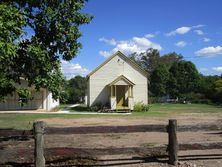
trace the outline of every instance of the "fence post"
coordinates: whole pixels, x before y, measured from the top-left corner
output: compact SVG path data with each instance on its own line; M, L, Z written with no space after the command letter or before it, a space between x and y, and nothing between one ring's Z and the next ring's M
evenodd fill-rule
M43 139L44 129L45 125L44 122L40 121L41 122L34 122L33 126L35 142L34 159L35 163L35 167L45 167L44 149L44 137Z
M177 153L178 155L178 148L177 133L177 120L169 120L168 131L168 150L169 160L169 164L174 165L176 165L178 160Z

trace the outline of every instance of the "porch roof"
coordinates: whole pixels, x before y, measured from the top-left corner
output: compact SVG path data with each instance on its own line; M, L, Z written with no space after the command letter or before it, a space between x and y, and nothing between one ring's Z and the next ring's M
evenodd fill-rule
M131 86L135 85L135 84L123 75L121 75L118 77L113 81L109 84L109 86L116 85L123 85L123 84L122 83L118 83L119 81L123 81L123 83L125 83L124 85L129 85L133 85Z

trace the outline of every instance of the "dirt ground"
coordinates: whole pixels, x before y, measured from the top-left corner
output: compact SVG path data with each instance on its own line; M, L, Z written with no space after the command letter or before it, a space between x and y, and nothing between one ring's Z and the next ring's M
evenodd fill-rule
M69 148L92 148L90 149L121 148L142 147L151 146L159 146L166 145L168 141L167 133L146 132L148 133L130 133L90 134L60 135L45 135L45 143L46 149L57 147ZM168 119L178 119L178 125L212 124L222 124L222 118L217 115L212 116L212 115L205 116L195 115L173 117L175 118L108 118L104 117L102 118L90 118L68 119L60 119L56 118L50 119L43 119L43 121L47 123L47 126L54 127L69 127L92 126L122 126L133 125L156 124L168 125ZM146 159L145 154L137 153L121 154L121 152L117 155L106 155L104 151L104 155L89 155L98 160L95 164L87 165L82 166L113 166L136 167L150 167L169 166L166 158L152 158ZM179 151L179 161L178 166L183 167L222 167L222 150L216 149L212 150ZM33 139L25 141L18 141L12 140L0 142L0 161L11 161L15 159L15 151L22 148L33 149L34 145ZM222 133L206 132L182 132L178 134L178 143L190 143L213 142L220 142L222 138ZM22 154L20 150L19 157L16 158L21 161L25 161L26 157Z
M60 127L67 127L94 126L116 126L133 125L154 124L168 124L168 120L171 119L177 119L178 126L179 125L186 125L201 124L218 123L222 123L222 114L216 114L218 113L210 114L190 113L189 114L171 117L166 117L156 118L158 117L150 118L136 118L130 117L132 118L126 117L127 118L122 117L120 118L116 117L112 118L107 117L91 118L87 118L67 119L53 118L47 119L43 119L41 120L45 122L49 125L47 126Z

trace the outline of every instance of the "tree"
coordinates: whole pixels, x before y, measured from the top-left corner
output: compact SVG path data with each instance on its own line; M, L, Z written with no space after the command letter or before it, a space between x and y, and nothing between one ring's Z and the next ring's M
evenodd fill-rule
M222 79L218 79L220 80L215 81L212 86L212 93L214 102L221 103L222 103Z
M166 54L162 56L161 56L159 61L162 63L164 63L169 69L171 67L174 62L178 62L183 60L183 56L180 54L178 54L174 52Z
M173 63L173 64L169 70L170 74L168 85L169 94L173 97L180 97L185 94L192 92L195 92L197 89L197 84L199 81L200 77L198 72L195 66L192 62L188 61L180 61Z
M66 102L71 104L76 103L83 103L85 99L86 92L87 86L87 82L85 77L77 76L73 78L69 80L68 80L64 83L63 88L61 100L62 103L66 103Z
M209 98L211 95L212 91L212 87L214 83L215 82L220 79L221 79L221 77L216 75L212 75L208 76L200 75L200 79L198 85L198 92L199 92L205 95L206 98Z
M13 66L16 62L12 61L17 57L18 46L14 41L19 38L22 34L22 28L25 24L25 20L23 16L23 13L14 7L12 6L7 6L7 4L1 2L0 5L0 100L3 100L3 97L10 93L11 93L15 90L15 86L14 86L16 78L12 77L11 70L11 66Z
M169 73L168 69L165 64L162 63L158 65L154 70L150 77L150 89L154 96L161 97L161 96L166 95L167 89L167 83L169 79Z
M135 52L133 53L128 56L131 60L137 64L142 68L142 63L140 58L140 54L139 54ZM145 68L144 70L146 70Z
M72 102L77 103L83 103L85 98L87 85L86 79L85 77L77 76L74 78L69 80L69 85L71 90L70 91L70 100L72 100Z
M140 54L141 60L140 58L142 67L143 68L149 72L151 73L158 65L159 64L160 54L158 50L156 49L151 48L149 49L145 52Z
M139 65L145 70L149 72L151 76L152 73L159 64L162 63L166 65L168 69L169 68L170 68L174 62L177 62L182 61L183 57L181 54L178 54L174 52L170 53L160 56L160 54L158 50L157 49L149 48L146 52L138 54L136 53L132 53L134 54L129 55L129 58L135 62Z
M142 68L147 71L151 73L159 63L160 54L158 50L156 49L150 48L145 52L137 54L139 53L133 53L130 55L129 56L130 59L135 62Z
M30 86L35 86L36 89L45 88L52 92L53 98L56 99L60 97L61 84L64 80L60 68L61 59L69 61L76 56L82 44L77 40L81 37L81 33L78 28L83 24L87 24L91 21L92 17L91 15L80 13L85 3L85 0L26 0L22 1L10 0L0 1L0 24L0 37L0 89L5 91L0 91L0 96L2 98L8 94L18 90L14 83L20 83L20 79L26 79ZM24 27L32 29L34 31L34 35L29 39L22 39L21 36L24 32L23 31Z

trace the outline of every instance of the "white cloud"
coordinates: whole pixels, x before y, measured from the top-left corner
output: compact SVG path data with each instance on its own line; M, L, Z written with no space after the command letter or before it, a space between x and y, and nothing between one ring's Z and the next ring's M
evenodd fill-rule
M106 51L99 51L99 54L103 56L104 57L108 57L113 53Z
M116 43L115 39L107 39L103 37L98 40L106 43L110 45L116 45Z
M203 25L199 24L201 25L191 26L185 26L177 28L177 29L165 34L167 36L173 36L178 34L181 35L188 33L190 30L203 27L204 26L206 25Z
M195 29L196 28L201 28L206 26L202 24L198 24L200 25L193 26L191 27Z
M153 38L157 35L155 34L153 34L149 33L151 34L146 34L145 37L148 38Z
M184 41L180 41L175 44L175 45L182 48L186 46L188 44Z
M86 68L84 68L78 63L74 64L74 63L62 60L61 61L61 70L65 77L68 79L72 78L78 75L85 76L91 71Z
M222 72L222 66L218 66L220 67L214 67L212 68L213 70L218 72Z
M198 35L204 35L204 32L201 30L194 30L194 32Z
M175 30L165 34L167 35L165 36L173 36L177 34L184 34L190 31L191 29L191 27L182 27L178 28Z
M212 46L208 47L207 47L199 50L194 53L198 56L207 57L213 57L217 55L221 55L222 53L222 47L220 46L215 46L217 47Z
M209 38L203 38L204 43L205 42L208 42L212 40Z
M113 53L119 50L120 51L126 54L130 54L135 52L140 53L145 52L148 48L152 48L160 50L163 48L157 43L155 43L144 37L133 37L133 38L128 40L116 41L116 45L115 46L112 50L108 51L99 51L99 54L103 56L103 57L107 57L111 55Z

